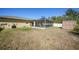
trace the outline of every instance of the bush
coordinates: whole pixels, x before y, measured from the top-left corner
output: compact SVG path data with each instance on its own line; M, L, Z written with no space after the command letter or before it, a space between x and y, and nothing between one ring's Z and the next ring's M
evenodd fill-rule
M16 28L16 27L15 23L12 27L12 28Z
M0 31L2 31L4 29L0 27Z
M74 29L73 32L79 34L79 22L77 20L77 24Z
M79 25L76 25L74 29L75 32L79 33Z
M28 31L32 29L31 27L27 27L25 26L18 29L25 31L28 30Z

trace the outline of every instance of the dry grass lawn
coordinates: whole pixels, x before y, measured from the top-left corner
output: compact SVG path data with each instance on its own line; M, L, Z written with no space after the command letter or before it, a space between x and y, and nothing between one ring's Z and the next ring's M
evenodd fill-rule
M79 40L78 42L79 38L79 37L77 37L73 35L62 29L56 28L48 28L50 29L38 30L33 30L35 29L28 31L23 31L14 29L16 30L12 29L13 30L4 30L0 32L0 49L4 50L3 49L9 50L8 49L14 50L18 49L16 50L67 50L65 49L70 50L75 49L79 49Z

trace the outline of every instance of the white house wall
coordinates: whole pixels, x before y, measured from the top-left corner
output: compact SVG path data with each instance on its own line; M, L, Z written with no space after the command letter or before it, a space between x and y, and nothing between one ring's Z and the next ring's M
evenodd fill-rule
M17 23L16 25L18 28L21 27L25 26L30 27L30 23L25 24L27 23Z
M7 28L11 28L13 27L11 26L15 24L17 28L19 28L25 26L30 27L31 25L31 23L25 23L13 22L0 22L0 27L1 25L1 24L5 24L7 25L2 25L3 28L4 26L5 30Z

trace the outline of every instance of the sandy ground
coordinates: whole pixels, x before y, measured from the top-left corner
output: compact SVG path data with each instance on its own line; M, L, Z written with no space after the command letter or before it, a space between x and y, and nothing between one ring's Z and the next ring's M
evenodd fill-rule
M79 49L79 37L77 37L73 35L62 29L56 28L48 28L50 29L37 30L33 30L35 29L28 31L14 30L5 30L1 32L0 33L0 49L6 49L7 50L8 49L17 50L15 49L20 50L70 50Z

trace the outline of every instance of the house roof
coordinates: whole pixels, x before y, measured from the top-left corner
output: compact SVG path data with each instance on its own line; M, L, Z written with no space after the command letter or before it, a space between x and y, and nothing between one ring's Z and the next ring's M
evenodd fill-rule
M28 18L19 17L15 16L0 16L0 17L7 18L19 19L25 19L28 20L26 19L31 20L33 19Z
M18 17L14 16L0 16L0 22L34 22L32 21L41 22L46 22L44 21L49 22L53 22L50 20L35 20L27 18Z
M32 22L33 20L26 18L19 17L13 16L0 16L0 21L3 22Z

